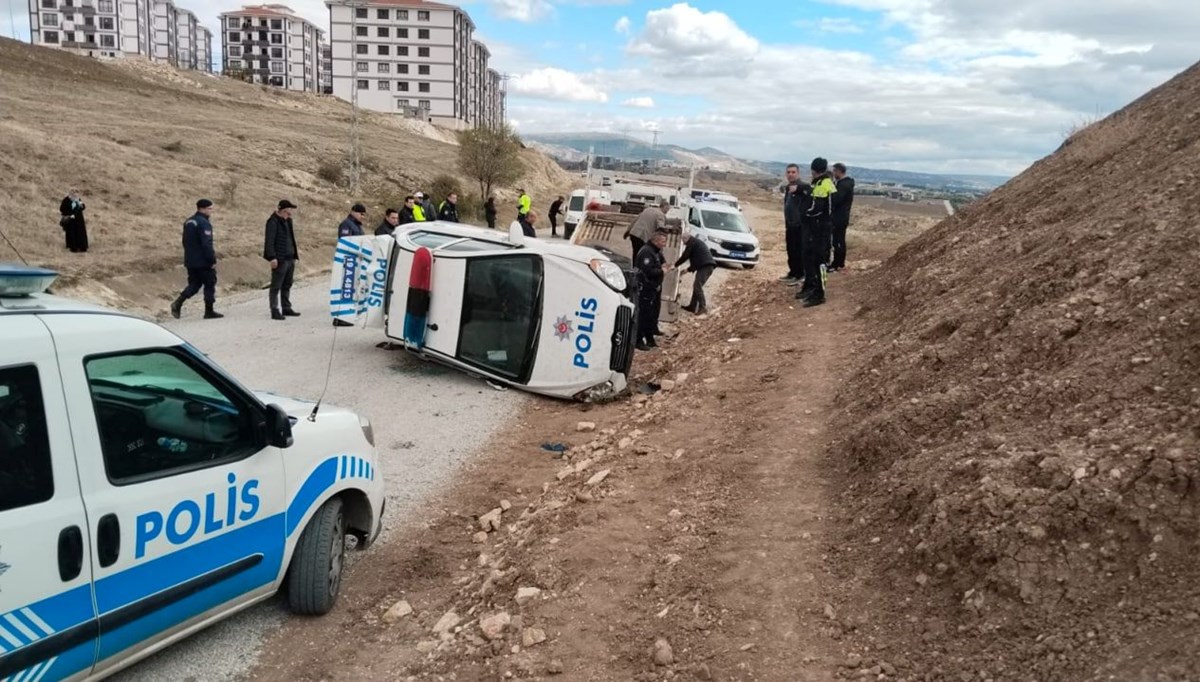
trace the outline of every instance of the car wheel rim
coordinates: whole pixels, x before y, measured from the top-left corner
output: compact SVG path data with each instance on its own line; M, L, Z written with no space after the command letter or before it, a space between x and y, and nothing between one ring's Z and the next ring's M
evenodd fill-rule
M335 533L331 543L330 552L329 589L331 595L335 595L338 591L343 567L345 537L343 531L342 517L339 515L335 528Z

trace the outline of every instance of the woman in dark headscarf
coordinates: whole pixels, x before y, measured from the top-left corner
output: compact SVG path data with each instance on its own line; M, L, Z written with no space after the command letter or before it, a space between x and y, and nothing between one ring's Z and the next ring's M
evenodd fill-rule
M76 189L72 189L60 204L60 225L64 231L67 249L74 253L83 253L88 251L88 239L85 219L84 215L85 205Z

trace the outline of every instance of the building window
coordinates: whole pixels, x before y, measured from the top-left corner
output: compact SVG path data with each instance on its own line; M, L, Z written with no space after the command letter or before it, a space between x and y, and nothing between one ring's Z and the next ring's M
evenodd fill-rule
M356 30L356 36L361 37L369 37L369 28L365 26L357 26L355 30Z
M418 65L418 75L430 75L430 65Z
M389 28L385 27L377 27L377 37L386 38L390 37L390 32Z
M278 31L283 29L283 24L282 20L278 19L272 19L270 23L270 29Z
M377 85L377 89L382 91L386 91L390 90L390 82L385 80L380 80Z
M111 48L115 47L115 36L111 35L100 35L100 45L103 47Z
M397 46L397 56L409 56L409 50L408 46Z
M356 50L356 54L361 55L365 55L369 53L369 46L364 44L359 44L355 46Z
M430 57L430 48L426 47L418 47L418 57Z
M283 44L283 38L282 34L270 34L270 42L273 44Z
M408 39L409 36L409 32L407 28L397 28L397 38L404 39Z
M378 55L382 55L385 56L390 54L390 46L386 45L377 45L377 51Z
M357 80L357 89L362 90L369 90L369 80Z
M42 15L42 22L43 26L50 26L54 27L58 26L58 14L51 14L47 13Z
M284 57L283 48L271 48L271 57L275 59L283 59Z
M98 5L98 11L102 13L115 13L114 4L113 0L99 0Z
M410 104L408 99L397 99L397 108L403 109L408 108Z
M384 20L389 20L389 10L385 9L377 9L377 19Z
M281 62L270 62L270 71L273 73L284 73L284 64Z
M404 74L409 74L409 64L397 64L397 73Z
M63 36L65 42L75 42L75 32L65 32Z
M110 17L101 17L100 20L99 26L101 30L115 30L115 26L114 19Z
M423 40L428 40L430 37L430 31L427 29L418 29L418 39Z
M430 11L419 10L417 13L417 17L418 21L430 21Z
M426 82L418 83L418 92L426 93L430 92L430 84Z
M228 65L230 69L241 69L243 65L241 59L229 59Z
M231 45L228 50L230 57L242 57L242 50L241 46Z
M227 21L227 27L233 29L240 28L241 24L239 19L235 17L230 17Z
M397 90L400 91L405 92L409 91L409 83L407 82L401 81L397 83Z
M431 104L430 100L418 100L418 106L419 108L427 110L431 109Z
M397 10L397 20L407 21L409 18L409 14L408 10Z
M42 9L57 9L57 0L42 0L41 5Z
M356 62L356 71L362 73L368 72L369 68L368 64L364 62Z
M241 42L241 36L239 32L229 32L229 42L233 43L234 42Z
M377 73L390 73L390 63L378 63L377 68Z
M368 10L365 8L355 8L355 14L356 18L363 19L368 19Z

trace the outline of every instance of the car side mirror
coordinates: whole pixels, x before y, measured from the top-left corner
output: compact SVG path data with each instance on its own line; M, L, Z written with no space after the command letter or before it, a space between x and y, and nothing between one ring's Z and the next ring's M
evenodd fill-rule
M290 418L282 408L275 404L269 404L266 409L266 425L268 446L282 448L287 448L293 445L294 441Z

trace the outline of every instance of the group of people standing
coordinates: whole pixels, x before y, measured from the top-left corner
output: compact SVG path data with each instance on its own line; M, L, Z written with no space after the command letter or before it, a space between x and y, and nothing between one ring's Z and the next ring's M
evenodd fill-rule
M839 163L832 164L832 173L826 159L817 156L810 164L810 178L807 182L801 178L800 166L791 163L786 169L786 184L783 202L788 262L788 272L780 279L790 286L800 286L794 297L803 301L803 307L812 307L826 303L827 274L845 268L846 236L854 195L854 179L848 176L846 165Z

